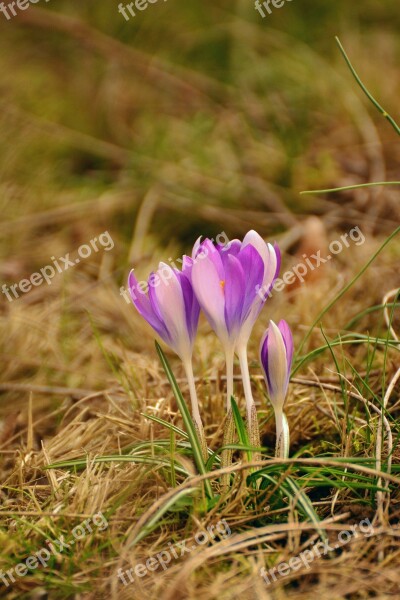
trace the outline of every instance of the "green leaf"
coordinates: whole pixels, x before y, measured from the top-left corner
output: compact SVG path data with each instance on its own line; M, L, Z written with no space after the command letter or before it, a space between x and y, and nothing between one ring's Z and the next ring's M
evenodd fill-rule
M67 468L75 467L80 468L86 468L89 461L96 464L117 462L118 463L129 462L127 463L148 464L163 467L171 467L171 460L167 458L153 458L144 456L128 455L106 455L104 456L99 456L92 459L87 457L83 458L74 459L67 461L61 461L44 466L44 469ZM183 475L188 476L189 474L187 470L175 462L175 471Z
M178 427L173 424L166 421L158 417L144 413L140 413L142 416L168 428L169 430L174 432L186 439L188 439L188 434Z
M186 404L167 359L162 349L156 340L156 349L167 377L171 386L179 408L186 429L193 454L193 457L199 473L204 476L207 472L203 459L201 445L196 432L192 418ZM204 482L205 489L208 497L212 498L213 494L210 482L207 478Z
M237 432L238 433L239 441L242 446L249 447L250 443L247 432L245 424L241 415L237 404L233 396L231 396L231 404L232 412ZM247 449L247 456L249 461L251 461L251 452Z
M176 504L182 501L182 499L192 495L194 492L198 491L198 488L187 488L179 491L159 508L159 509L146 523L128 546L131 546L137 543L150 533L157 527L160 520L166 512L172 508Z

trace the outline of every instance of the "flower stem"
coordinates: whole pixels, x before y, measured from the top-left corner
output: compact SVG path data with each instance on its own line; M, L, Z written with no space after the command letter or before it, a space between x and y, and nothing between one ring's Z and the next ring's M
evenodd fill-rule
M199 439L201 445L203 457L204 461L207 461L208 455L207 445L203 426L199 410L198 402L193 371L192 360L188 359L183 362L184 367L188 383L191 401L192 412L192 416Z
M276 425L276 450L275 454L277 458L282 458L286 459L289 457L290 435L288 422L285 413L282 411L275 411Z
M241 345L237 348L237 352L239 359L244 391L246 401L247 417L249 423L251 423L252 412L252 408L255 403L252 394L250 377L248 364L247 353L247 345Z
M243 385L246 403L247 417L247 427L250 444L255 447L260 447L261 445L255 402L252 394L250 377L248 364L247 351L247 344L240 344L237 349L240 365ZM256 451L253 455L253 460L258 460L262 457Z
M192 416L195 422L196 422L200 425L202 425L199 409L194 377L193 368L191 358L183 362L186 375L188 382L191 401L192 412Z
M226 383L227 403L227 412L231 411L231 398L233 394L233 383L234 361L234 347L228 347L225 349L226 371L226 379L227 385Z

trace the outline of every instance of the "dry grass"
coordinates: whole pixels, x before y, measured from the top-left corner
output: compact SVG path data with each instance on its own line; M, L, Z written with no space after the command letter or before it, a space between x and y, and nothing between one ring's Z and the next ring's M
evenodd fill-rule
M292 454L310 460L323 456L328 470L332 456L356 460L354 471L366 476L365 485L358 490L344 471L344 487L308 485L296 462L280 467L279 484L293 477L307 493L332 543L340 531L367 518L374 524L374 536L360 539L267 587L258 571L285 561L314 544L317 527L302 517L294 500L277 500L273 485L258 491L245 483L250 469L238 452L232 493L206 509L201 494L179 500L148 535L132 546L133 537L166 497L198 481L190 449L177 446L180 438L142 415L146 412L182 427L177 405L155 353L152 332L118 293L132 263L144 277L160 259L179 256L199 234L241 236L250 227L280 242L284 252L283 272L307 254L321 249L357 224L365 234L365 244L346 249L304 283L271 298L255 331L249 353L266 457L273 457L274 427L272 412L265 398L257 361L257 344L268 319L285 318L292 325L297 348L316 316L373 255L400 220L397 190L362 190L318 198L297 195L301 189L396 178L400 158L396 140L359 97L343 65L320 51L302 40L299 25L265 31L238 1L234 11L220 1L196 28L198 16L181 13L182 23L174 24L164 12L156 25L146 13L143 28L121 32L112 9L54 12L31 7L1 36L0 64L4 72L1 123L4 144L0 151L2 230L0 275L3 282L15 283L49 263L50 256L64 256L108 229L115 243L112 253L102 251L11 303L3 297L0 309L2 377L0 385L1 567L4 572L44 546L46 539L69 538L74 527L100 510L107 517L109 528L89 535L42 567L0 590L0 597L19 598L133 599L280 600L392 598L399 594L400 578L398 447L400 404L397 382L389 398L386 416L393 435L393 474L380 474L390 488L380 504L374 460L380 418L368 402L378 407L399 366L398 349L364 343L334 346L336 364L329 349L306 362L292 380L288 405ZM382 302L385 294L399 286L400 239L395 238L350 290L323 318L323 332L331 342L357 314ZM202 320L195 355L195 369L209 447L216 451L222 444L224 417L224 364L220 346ZM365 77L374 83L386 106L392 106L400 84L395 77L398 42L394 33L383 34L378 25L370 35L376 52L372 62L361 40L354 39L352 50ZM169 543L187 540L224 518L233 534L205 545L125 587L115 575L166 549ZM389 332L381 309L363 316L349 328L352 333L385 339ZM135 445L150 441L155 463L95 462L96 457L131 453ZM215 71L196 62L209 43L216 53ZM87 467L46 469L48 464L86 457ZM308 344L309 350L326 344L317 326ZM180 364L168 354L185 396L187 392ZM330 473L315 461L309 477ZM318 215L319 235L305 219L309 215ZM168 29L168 43L159 41L161 23ZM383 470L388 466L387 438L382 448ZM394 314L391 339L399 332L399 319ZM371 3L368 15L379 17L379 9ZM243 392L237 380L236 393L241 404ZM210 479L218 491L217 470ZM363 472L361 459L372 459ZM161 453L157 441L168 441ZM181 468L171 469L171 456ZM151 43L158 48L155 62Z
M118 294L115 284L94 287L76 270L64 288L63 306L70 306L69 335L64 334L59 296L47 294L45 312L41 300L33 302L28 295L8 306L7 321L3 320L3 334L8 341L4 358L7 401L4 405L1 450L4 481L2 519L9 532L4 538L3 571L42 547L46 536L56 540L61 533L70 538L73 527L100 510L109 520L107 532L86 538L69 553L60 557L51 566L20 579L12 588L10 598L40 587L50 590L50 597L68 597L82 589L82 597L163 598L262 598L286 596L292 598L328 597L341 598L388 597L400 584L393 565L399 552L398 532L389 526L398 522L398 490L393 489L390 506L383 523L375 522L375 535L366 541L354 542L339 555L314 562L309 571L298 571L270 590L257 573L266 560L271 566L299 553L316 538L313 528L300 532L296 507L270 512L268 495L252 509L244 479L240 477L230 497L204 514L200 505L173 512L163 519L162 525L133 548L129 548L130 533L140 516L171 491L170 469L158 466L109 463L93 464L95 456L117 454L138 442L168 438L165 429L139 415L145 411L182 426L175 402L155 355L149 330ZM374 457L374 440L378 419L375 414L367 425L364 405L352 399L349 410L357 419L349 437L342 414L343 400L334 364L328 353L308 364L292 383L288 411L292 434L292 453L300 451L305 458L327 451L342 457ZM352 253L351 266L332 262L315 283L305 284L290 295L271 300L267 316L281 315L283 310L294 327L296 342L342 278L347 281L376 246L377 241L370 241ZM221 446L224 401L223 362L218 345L203 323L195 366L209 445L214 450ZM365 296L368 289L369 305L380 304L382 291L394 285L400 247L395 242L349 293L327 316L324 322L326 334L333 338L339 326L366 307ZM125 588L116 577L117 567L129 568L166 548L169 541L185 540L223 517L230 525L232 537L186 556L165 571L155 572ZM328 486L323 495L314 496L315 507L321 519L334 518L342 529L365 518L374 519L376 508L370 493L364 492L359 499L352 489L344 489L338 494ZM273 453L274 439L271 411L263 398L258 370L254 365L254 384L261 415L268 418L262 429L263 442ZM271 541L235 549L233 544L256 526L271 534ZM339 347L338 360L347 359L361 371L367 360L366 348ZM368 383L376 395L381 398L383 352L378 350ZM87 469L75 471L70 469L43 470L49 462L64 461L87 455ZM109 367L88 324L87 310L101 333L103 348L113 356L114 374ZM375 334L380 317L373 314L358 323L357 332ZM390 382L398 365L397 350L389 352L385 375ZM52 389L56 374L73 389ZM189 455L181 459L188 472L195 476L195 468ZM395 392L388 408L395 419L398 413ZM23 377L26 389L11 386L31 369L31 375ZM321 334L314 334L313 347L324 343ZM182 485L187 477L176 473L176 486ZM349 367L345 370L351 382L357 380ZM29 389L33 398L32 417L29 411ZM180 375L180 366L174 361L175 372ZM368 442L366 427L372 432ZM336 420L334 406L340 413ZM58 315L56 322L48 316Z

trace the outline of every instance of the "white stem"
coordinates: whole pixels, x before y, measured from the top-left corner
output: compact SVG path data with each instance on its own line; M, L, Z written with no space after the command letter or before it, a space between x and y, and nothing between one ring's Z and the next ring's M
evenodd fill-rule
M237 348L237 352L239 359L241 372L246 403L248 422L251 423L251 416L252 406L254 405L254 401L251 388L251 384L248 364L247 353L247 344L242 344Z
M200 430L203 429L198 403L193 370L192 362L191 357L183 362L184 367L189 386L189 390L190 394L192 411L192 416L194 420L198 425Z
M226 372L227 392L227 412L229 412L231 408L231 397L233 394L233 385L234 363L234 347L225 347Z
M276 458L282 458L286 459L289 457L290 435L288 423L285 413L281 410L275 411L276 427Z

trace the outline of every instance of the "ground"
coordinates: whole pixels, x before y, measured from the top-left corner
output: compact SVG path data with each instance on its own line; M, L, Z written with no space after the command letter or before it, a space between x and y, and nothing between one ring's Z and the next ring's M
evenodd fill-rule
M388 112L397 118L399 44L397 3L365 0L361 8L336 0L316 8L311 1L292 0L263 19L251 3L222 1L194 6L179 0L153 4L127 21L116 7L88 1L77 8L64 0L56 4L37 3L8 20L0 13L1 114L0 181L2 215L0 248L1 298L0 468L2 475L0 521L1 563L0 598L235 599L385 599L399 595L399 370L397 297L400 236L391 236L400 222L399 187L385 186L305 196L301 191L397 180L400 156L397 133L365 97L350 73L333 37L338 34L364 82ZM185 425L155 348L153 332L123 295L131 267L144 280L160 261L172 262L189 253L198 236L241 238L250 228L282 247L282 274L296 273L289 284L269 298L251 338L249 357L263 447L264 484L254 485L248 453L235 451L230 493L223 493L216 461L210 475L213 500L208 499L184 433ZM290 323L297 351L287 405L291 435L290 462L274 460L275 427L258 360L258 344L270 318ZM210 452L222 447L225 408L224 358L218 341L202 317L194 355L196 382ZM163 345L185 400L189 392L179 360ZM236 363L235 397L243 411L243 392ZM39 554L28 571L20 566Z

